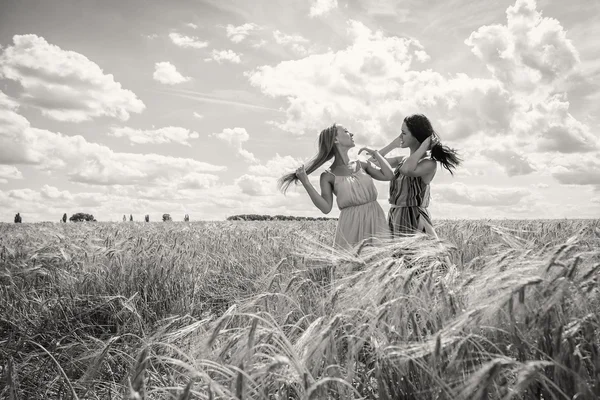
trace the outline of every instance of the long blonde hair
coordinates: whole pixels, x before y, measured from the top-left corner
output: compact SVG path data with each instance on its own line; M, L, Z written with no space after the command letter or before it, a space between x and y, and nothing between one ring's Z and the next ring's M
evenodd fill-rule
M323 165L326 162L334 157L335 153L335 147L334 145L337 132L337 127L335 123L333 125L321 131L319 138L319 147L317 155L312 158L305 166L306 173L309 174L313 172ZM278 187L284 194L292 183L296 184L299 180L295 172L286 174L278 180Z

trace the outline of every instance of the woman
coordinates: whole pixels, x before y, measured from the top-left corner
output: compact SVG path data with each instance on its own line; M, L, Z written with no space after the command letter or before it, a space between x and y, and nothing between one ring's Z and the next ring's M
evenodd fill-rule
M380 169L369 162L349 161L348 151L355 146L353 135L343 126L335 124L319 133L319 153L304 166L299 167L295 173L286 174L279 181L279 187L285 193L291 183L300 181L310 197L314 205L326 215L331 211L333 203L333 194L337 196L337 203L341 212L338 220L334 242L334 247L344 249L352 248L366 239L366 243L371 243L373 238L380 237L389 238L389 231L386 225L385 215L377 200L378 195L373 179L388 181L393 178L393 171L389 164L377 151L365 147L360 150L359 154L363 151L379 162ZM320 175L320 194L309 181L308 175L333 158L334 160L330 167Z
M389 229L394 237L418 233L424 233L438 238L432 225L430 216L427 209L430 198L430 184L436 173L438 162L452 174L461 161L455 150L442 145L429 120L423 114L415 114L406 117L403 122L400 135L389 144L379 151L383 157L395 148L410 148L410 154L407 158L402 156L386 158L391 167L394 168L394 177L390 183L390 196L389 201L391 205L388 218ZM426 158L427 150L430 150L430 156Z

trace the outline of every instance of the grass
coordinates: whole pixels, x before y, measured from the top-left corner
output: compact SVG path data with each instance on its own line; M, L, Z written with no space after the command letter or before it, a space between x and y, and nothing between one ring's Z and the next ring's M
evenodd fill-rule
M600 220L564 220L560 221L439 221L436 226L442 241L417 236L343 254L328 249L335 227L335 221L297 222L0 224L0 398L15 399L353 399L591 399L600 397L599 314Z

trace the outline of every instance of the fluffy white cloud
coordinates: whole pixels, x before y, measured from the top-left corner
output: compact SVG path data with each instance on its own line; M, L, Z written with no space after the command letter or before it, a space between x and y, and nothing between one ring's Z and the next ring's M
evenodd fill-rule
M308 52L305 45L309 43L308 39L307 39L302 36L297 34L291 35L286 34L278 30L273 31L273 36L277 44L283 45L289 47L293 50L300 55L306 55Z
M62 191L55 187L47 185L45 185L41 188L40 193L41 197L45 199L59 200L68 201L73 200L74 196L68 191Z
M189 27L193 29L197 29L198 27L199 26L193 23L187 23L186 26Z
M252 196L264 196L276 194L276 179L269 177L250 175L246 174L236 179L234 183L241 189L242 193Z
M145 109L145 105L133 92L122 88L121 84L115 81L113 75L104 73L98 65L83 55L76 52L64 50L58 46L50 44L43 38L33 34L27 35L14 35L13 44L4 49L0 55L0 77L19 82L24 90L22 101L41 110L42 114L50 118L61 121L80 122L103 116L114 117L124 121L130 117L130 113L140 113Z
M199 37L182 35L175 32L169 33L169 37L173 43L179 47L186 48L202 49L208 46L208 42L202 41L198 38Z
M9 165L0 165L0 183L7 183L9 179L12 180L18 179L22 179L23 177L21 171L18 170L15 166Z
M152 130L147 130L135 129L127 127L112 128L109 134L116 137L125 137L129 139L132 144L153 144L174 143L178 143L183 145L190 146L189 139L196 139L200 136L198 133L185 128L170 126Z
M213 133L212 136L224 141L234 148L236 149L238 155L250 162L255 162L257 161L254 155L243 148L242 145L243 143L248 141L250 137L245 128L234 127L233 129L229 128L225 128L222 132L218 133Z
M276 65L264 65L246 73L250 82L268 96L284 98L288 101L285 119L270 122L282 130L297 134L316 133L331 122L346 124L370 144L382 145L400 130L396 114L406 115L416 112L427 114L441 132L443 138L459 142L460 147L472 147L471 138L483 135L490 137L502 135L508 144L506 150L531 153L554 152L569 153L598 150L600 142L591 132L588 126L571 115L564 92L572 76L578 73L578 55L558 21L541 17L533 1L519 0L508 11L507 25L484 26L472 34L466 42L492 73L489 79L473 78L461 73L451 75L413 68L415 61L427 61L428 55L417 40L385 35L382 31L373 31L360 22L349 21L347 33L352 42L346 49L307 56L301 59L281 62ZM531 166L523 160L505 171L512 176L527 173ZM496 47L502 49L499 56L495 51Z
M219 178L215 175L211 174L204 174L194 172L186 175L175 183L178 189L205 189L211 187L215 185L219 182Z
M206 173L222 171L227 168L185 158L170 157L156 154L141 154L116 152L103 145L89 142L81 136L69 136L31 127L29 121L12 109L0 107L0 164L33 164L44 170L58 170L66 172L70 181L99 185L112 185L155 184L166 181L176 181L191 173Z
M551 175L562 184L581 185L593 185L600 189L600 153L596 153L595 156L589 157L581 158L576 162L561 163L550 168Z
M452 184L443 184L435 186L435 194L441 196L443 200L449 203L477 206L513 206L520 203L522 199L531 194L529 190L520 188L508 189L482 185L474 186L470 186L457 182Z
M281 156L277 153L273 158L269 160L264 164L251 165L249 168L249 172L255 175L278 178L286 173L295 171L303 162L302 160L289 156Z
M204 60L207 61L215 61L220 64L224 61L226 61L237 64L241 62L240 54L238 54L231 50L219 50L213 49L211 53L211 57Z
M164 84L168 84L172 85L190 81L191 79L190 77L186 77L179 73L174 65L169 62L156 62L155 65L155 70L153 74L153 79L159 82Z
M507 9L507 25L484 26L472 33L465 43L470 46L473 53L483 61L496 79L511 93L513 102L518 106L511 115L511 132L523 136L531 136L530 143L535 143L533 150L543 152L551 151L565 153L592 151L600 149L600 143L587 126L574 118L569 112L569 104L566 100L565 92L571 84L585 80L581 75L579 54L559 22L551 18L544 18L536 8L536 0L517 0L515 4Z
M240 26L236 26L229 24L226 27L226 32L227 36L231 41L235 43L239 43L243 41L253 31L260 29L258 25L254 23L246 23Z
M400 110L404 112L415 111L441 103L443 108L461 107L459 100L476 97L473 92L494 92L500 100L503 95L501 88L492 81L484 80L467 81L463 76L451 81L432 71L410 71L412 60L417 58L415 51L423 51L422 47L416 40L394 37L386 37L381 31L373 32L360 22L350 20L347 33L354 42L347 48L339 51L312 55L298 60L284 61L275 66L262 66L247 74L251 84L261 89L263 93L275 97L286 97L289 102L286 121L273 123L287 131L300 134L310 131L317 132L323 127L323 121L352 122L355 131L362 131L375 141L381 141L382 133L392 115ZM491 114L483 121L495 119L493 106L483 111L479 115ZM503 102L494 98L495 103ZM452 102L446 99L452 96Z
M338 0L313 0L310 7L309 16L314 17L324 15L328 13L332 10L338 8Z
M536 0L517 0L515 4L507 8L507 25L499 25L483 26L471 34L465 43L471 47L474 54L484 61L489 70L512 90L523 92L527 95L540 95L545 98L559 84L565 81L571 73L576 73L576 68L579 63L579 55L571 41L566 37L566 33L559 22L555 19L542 17L541 13L536 10Z
M196 112L193 112L193 115L195 118L202 119L204 118L204 116Z

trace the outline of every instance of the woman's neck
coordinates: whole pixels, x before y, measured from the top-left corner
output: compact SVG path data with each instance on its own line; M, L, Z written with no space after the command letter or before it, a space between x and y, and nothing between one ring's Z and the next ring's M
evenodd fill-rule
M341 149L341 151L338 147L335 151L335 158L332 167L341 166L348 166L349 162L350 162L348 154L348 149Z

